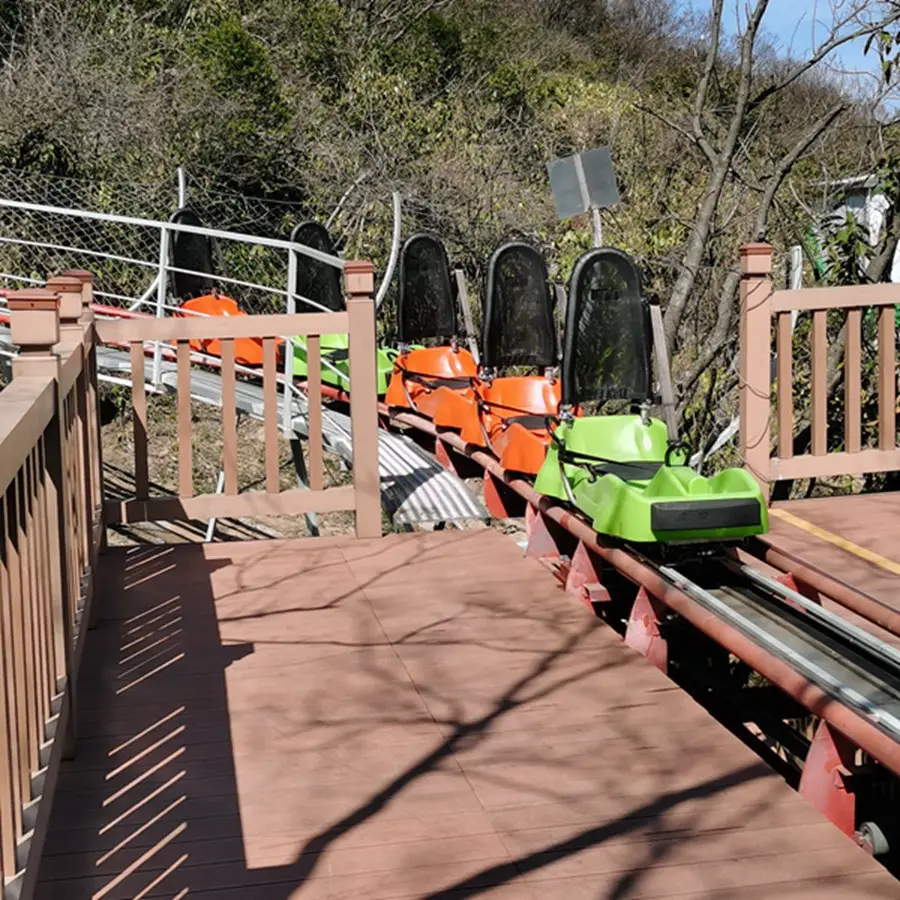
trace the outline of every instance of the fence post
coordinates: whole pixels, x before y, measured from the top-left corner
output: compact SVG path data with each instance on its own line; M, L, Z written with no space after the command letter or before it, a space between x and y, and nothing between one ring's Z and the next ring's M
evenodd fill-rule
M66 734L60 736L64 746L64 756L69 757L73 754L76 733L75 712L74 632L77 597L74 597L69 568L72 552L69 539L69 519L66 508L66 470L63 453L63 405L58 386L60 361L53 348L60 343L60 295L46 290L23 290L8 293L11 341L20 349L13 361L13 377L51 377L56 380L56 413L44 435L44 461L48 478L46 484L48 512L48 551L51 589L54 643L57 649L57 687L61 691L65 688L68 706Z
M159 279L157 284L155 316L162 319L165 315L165 302L167 294L168 278L169 230L164 224L161 229L159 253ZM159 387L161 379L161 343L157 340L154 345L153 368L153 387Z
M744 244L740 250L741 274L740 298L740 451L745 465L767 494L770 476L771 368L771 342L772 246L762 243Z
M347 308L349 323L349 354L351 394L351 419L353 446L353 473L357 538L381 537L382 533L378 454L378 420L377 397L375 306L372 295L374 290L374 269L370 261L348 261L344 270L348 297Z

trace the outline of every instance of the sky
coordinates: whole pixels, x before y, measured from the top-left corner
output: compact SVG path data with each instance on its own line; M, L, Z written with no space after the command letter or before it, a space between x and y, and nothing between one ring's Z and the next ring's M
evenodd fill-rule
M828 35L832 19L832 2L828 0L771 0L763 21L763 29L783 55L790 53L797 57L807 54L815 39L818 44ZM836 66L844 70L874 73L878 71L877 55L872 49L867 56L863 54L865 38L843 45L831 58ZM737 21L736 7L742 11L741 16L745 20L746 0L728 0L725 24L730 34L734 34ZM698 11L709 11L711 0L688 0L687 5ZM859 75L869 89L875 86L875 81ZM851 0L842 0L844 9L848 7Z

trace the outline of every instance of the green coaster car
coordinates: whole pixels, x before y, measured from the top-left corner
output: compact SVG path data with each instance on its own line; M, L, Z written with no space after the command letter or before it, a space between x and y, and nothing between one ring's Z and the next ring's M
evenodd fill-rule
M294 280L294 290L298 299L298 311L320 312L326 310L340 312L346 309L341 287L340 272L336 267L300 254L296 254L296 272ZM322 381L350 393L349 355L349 340L346 334L321 335ZM290 237L292 241L334 256L336 251L327 229L317 222L305 222L295 227ZM393 370L393 361L399 354L394 348L378 348L376 361L378 393L384 395ZM308 377L306 337L294 337L293 375L302 378ZM314 307L310 300L320 305Z
M641 298L639 273L631 259L618 250L605 249L588 252L576 265L570 286L565 333L561 416L534 487L542 494L572 503L589 518L597 532L631 543L674 543L708 541L735 541L768 531L767 506L758 482L744 469L730 468L710 478L700 476L687 465L687 448L671 442L664 422L650 417L651 387L649 309ZM575 414L580 404L623 400L639 407L639 413L585 417Z
M349 393L350 385L349 362L349 342L347 334L321 335L320 341L322 364L322 382L337 387ZM399 353L395 348L377 348L376 364L377 372L377 388L379 396L385 395L393 370L393 363ZM308 373L305 338L296 336L294 346L294 357L293 372L295 377L306 378Z

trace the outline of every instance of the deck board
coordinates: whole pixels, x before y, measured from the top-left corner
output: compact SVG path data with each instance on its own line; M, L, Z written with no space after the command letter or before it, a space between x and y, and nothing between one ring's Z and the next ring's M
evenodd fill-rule
M887 493L780 502L774 505L802 521L825 530L828 534L876 554L892 565L900 566L900 551L896 536L900 531L900 494ZM848 549L773 515L770 520L772 542L792 554L896 610L900 610L900 575ZM900 639L839 605L826 601L826 606L857 626L899 648Z
M564 595L551 576L497 531L395 535L380 541L302 540L113 550L103 559L101 622L89 637L81 684L80 753L61 773L37 900L213 897L225 900L311 900L483 897L493 898L784 897L896 897L897 883L791 790L745 746L583 608Z

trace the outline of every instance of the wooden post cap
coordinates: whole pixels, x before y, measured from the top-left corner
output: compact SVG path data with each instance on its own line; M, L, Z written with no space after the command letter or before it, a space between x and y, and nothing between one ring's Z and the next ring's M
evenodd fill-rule
M772 259L773 247L767 243L746 243L741 246L740 253L741 274L745 276L763 276L772 273Z
M56 276L49 279L46 283L46 290L60 294L60 317L64 324L76 321L82 316L83 304L82 280L69 276Z
M87 270L79 269L69 269L62 273L63 277L76 279L81 283L82 289L82 301L83 315L90 314L93 301L93 273Z
M7 291L6 295L10 311L43 310L55 310L59 308L60 299L57 293L43 289L21 289L23 290Z
M347 294L351 297L370 297L374 292L374 268L372 262L365 260L354 260L346 262L344 270Z
M93 273L87 270L79 269L70 269L62 272L62 277L69 277L79 280L82 284L87 283L92 283L93 279Z
M60 299L59 295L51 291L39 289L27 289L8 292L7 297L10 314L10 329L12 343L20 347L23 353L45 353L59 341L60 329L59 311Z

